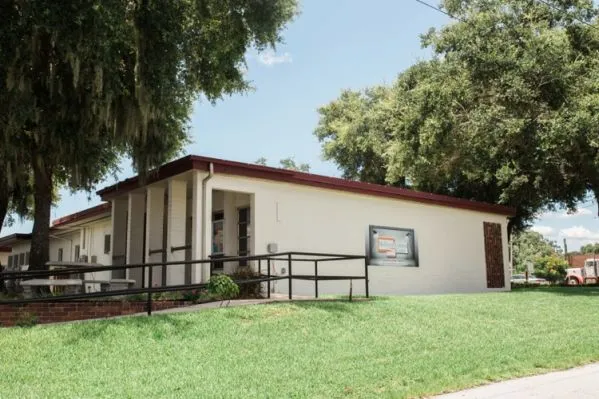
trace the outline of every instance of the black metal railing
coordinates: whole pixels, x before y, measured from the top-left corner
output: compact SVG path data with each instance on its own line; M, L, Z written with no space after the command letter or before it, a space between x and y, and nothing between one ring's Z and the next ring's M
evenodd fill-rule
M150 316L152 312L152 294L164 292L168 292L201 289L206 289L209 283L183 284L152 286L153 271L154 267L172 268L177 266L210 264L209 270L213 270L214 263L225 264L230 262L251 261L257 262L258 273L255 278L234 280L238 285L254 283L266 283L267 298L271 298L271 282L288 279L288 296L291 300L293 296L293 280L301 280L314 281L315 297L319 297L319 281L354 280L364 280L365 294L369 298L368 269L368 262L366 256L304 252L285 252L273 254L246 256L224 257L209 259L182 261L159 262L103 266L87 266L83 268L78 263L76 267L68 267L75 265L68 262L53 262L49 265L64 267L60 269L39 271L32 270L24 271L9 271L0 273L0 280L9 281L26 280L76 274L110 271L119 271L142 268L141 287L116 290L77 293L54 296L39 296L6 300L0 300L0 304L12 304L17 305L40 302L56 302L116 296L143 294L147 294L147 312ZM363 261L364 275L323 275L319 273L318 266L324 262L351 261L359 260ZM293 262L311 262L314 266L314 274L293 274ZM271 268L274 262L284 262L287 266L287 273L283 275L272 275ZM264 261L268 269L264 275L262 268ZM146 287L145 280L146 274L148 283Z

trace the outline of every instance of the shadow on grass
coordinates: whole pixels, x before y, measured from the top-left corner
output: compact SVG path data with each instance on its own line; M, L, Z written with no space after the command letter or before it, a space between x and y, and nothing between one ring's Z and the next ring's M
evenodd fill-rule
M68 338L64 343L68 345L76 345L83 340L96 340L112 334L109 330L115 327L123 326L132 327L137 330L151 332L155 338L162 338L168 335L176 335L183 332L192 327L195 323L190 320L172 315L154 315L152 316L134 316L105 320L93 320L73 324Z
M513 288L511 292L513 294L517 294L534 292L538 292L554 294L564 296L583 296L590 297L599 296L599 286L539 286L537 287Z

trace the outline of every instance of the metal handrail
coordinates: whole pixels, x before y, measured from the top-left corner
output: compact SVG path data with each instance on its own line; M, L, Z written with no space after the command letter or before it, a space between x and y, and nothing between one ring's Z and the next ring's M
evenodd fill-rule
M267 276L258 273L261 277L241 280L233 280L239 285L253 283L267 283L267 294L270 299L271 281L288 280L289 299L292 299L293 279L306 280L313 280L315 284L315 298L319 296L318 285L318 280L352 280L361 279L365 280L365 295L369 298L368 265L368 259L362 255L349 255L291 251L280 253L242 256L182 261L158 262L118 265L85 267L69 268L56 270L32 271L12 271L0 272L0 279L7 280L29 279L37 277L46 277L76 273L87 273L103 271L125 270L136 268L149 268L149 282L152 282L152 273L153 267L160 266L166 267L193 264L212 264L216 262L229 262L257 260L261 266L261 260L267 260ZM93 292L55 296L39 297L11 300L0 300L0 305L5 304L18 305L39 302L57 302L124 295L147 294L147 313L151 316L152 306L152 294L157 293L207 288L208 283L202 283L152 287L150 283L148 287L135 288L103 292ZM357 260L364 259L364 276L335 276L318 274L318 263L324 261ZM301 274L293 275L292 265L294 261L308 262L314 262L315 272L313 276ZM288 276L271 276L271 265L272 261L282 261L288 264ZM69 266L69 262L48 262L48 266ZM294 258L294 256L301 256L301 258Z

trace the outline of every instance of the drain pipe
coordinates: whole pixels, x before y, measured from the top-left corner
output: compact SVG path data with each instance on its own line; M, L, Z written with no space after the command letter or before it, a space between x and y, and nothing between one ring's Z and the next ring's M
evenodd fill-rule
M206 236L206 222L207 212L206 201L207 197L206 188L207 182L213 177L214 173L214 165L211 161L209 164L209 175L202 179L202 200L201 239L201 259L207 259ZM201 264L201 268L202 272L201 274L203 283L204 277L203 269L205 264Z

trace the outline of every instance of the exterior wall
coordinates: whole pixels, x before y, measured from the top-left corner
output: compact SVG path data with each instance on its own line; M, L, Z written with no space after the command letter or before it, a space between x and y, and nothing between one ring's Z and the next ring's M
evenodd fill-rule
M366 238L369 225L414 228L418 250L419 267L369 266L370 293L374 295L493 291L487 288L484 245L483 222L501 223L502 229L505 286L502 290L509 290L509 270L507 236L507 220L504 216L418 203L268 181L216 174L211 181L212 189L254 194L252 214L252 223L254 227L253 254L266 254L267 243L277 243L279 252L300 251L364 255L366 250ZM320 274L344 272L348 275L364 275L364 261L322 262L318 269ZM320 293L348 293L349 281L335 282L319 282ZM293 281L294 294L312 295L314 291L314 282ZM313 264L293 263L293 273L313 274ZM287 267L286 263L278 262L274 267L277 274L282 274ZM359 294L363 292L362 280L353 283L353 292ZM276 292L287 292L287 281L276 284Z
M76 261L75 256L75 246L80 245L80 256L87 255L90 263L95 256L95 261L103 265L111 265L111 253L112 249L107 253L104 252L104 245L105 235L110 235L112 231L111 219L107 217L98 221L92 222L83 227L72 230L67 232L53 231L50 236L49 249L49 257L50 261L58 261L58 257L59 249L62 249L63 255L62 260L66 262ZM85 279L90 280L110 280L111 276L111 271L85 273ZM12 248L12 254L26 253L30 251L30 244L27 240L16 244ZM99 290L99 284L86 284L86 290L90 291L95 290ZM85 249L82 241L84 235L85 237ZM22 269L26 270L27 266Z
M0 252L0 266L1 264L4 268L7 265L8 261L8 256L11 254L8 252Z

